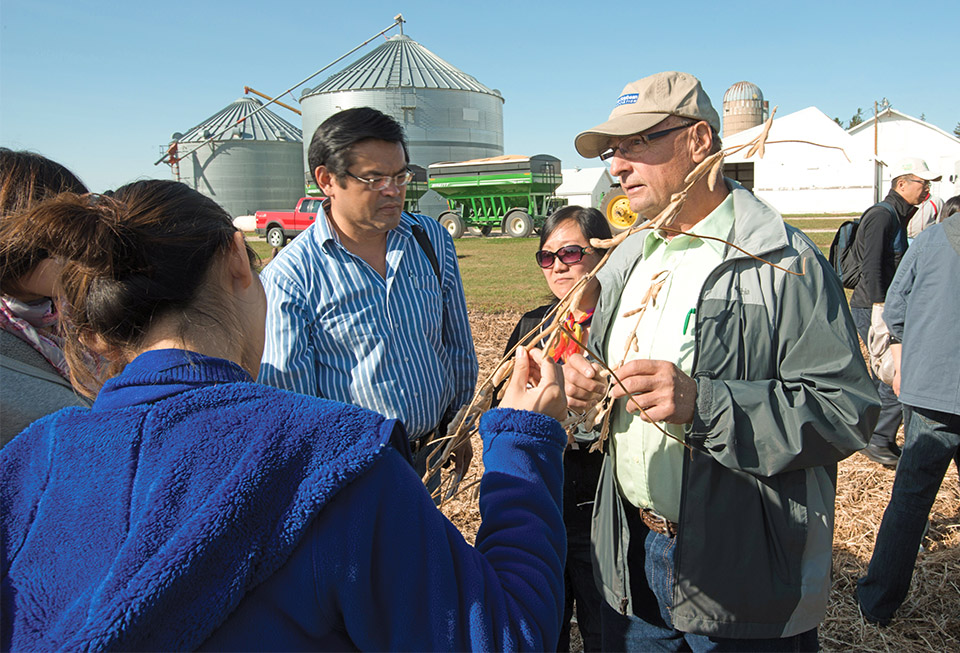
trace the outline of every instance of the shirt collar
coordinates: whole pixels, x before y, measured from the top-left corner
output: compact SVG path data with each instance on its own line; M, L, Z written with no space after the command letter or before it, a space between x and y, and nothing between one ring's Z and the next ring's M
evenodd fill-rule
M332 225L331 225L327 216L330 205L330 200L328 198L323 200L314 223L315 235L320 244L324 245L329 242L339 243L339 237Z
M155 402L186 391L221 383L252 382L251 375L234 362L180 349L162 349L143 352L127 365L121 373L106 382L96 398L93 409L98 410L120 409L135 405Z
M315 237L321 246L325 246L329 244L335 244L340 245L340 239L338 234L328 218L328 213L330 209L330 200L328 198L323 201L314 224L315 233ZM411 227L413 220L410 215L406 211L402 212L400 221L397 227L391 230L388 235L394 233L406 238L412 235Z
M901 221L905 221L913 215L917 211L918 207L910 204L895 190L891 189L883 200L892 205Z
M669 242L679 249L692 246L694 241L701 241L722 257L725 251L726 244L714 238L728 240L734 223L734 202L732 193L728 193L724 200L709 214L692 228L691 232L699 236L710 237L702 239L680 234L667 241L666 234L656 230L650 230L644 242L643 255L645 259L659 247Z

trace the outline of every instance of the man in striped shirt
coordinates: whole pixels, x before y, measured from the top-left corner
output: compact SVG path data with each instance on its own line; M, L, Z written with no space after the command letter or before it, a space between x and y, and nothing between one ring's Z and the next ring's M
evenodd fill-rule
M455 249L448 233L432 218L403 212L406 184L412 179L403 129L394 119L372 108L355 108L335 114L319 125L309 147L308 164L326 198L314 224L282 250L263 271L262 278L269 304L265 348L258 380L264 383L297 392L359 405L402 420L410 435L416 470L423 476L429 456L441 443L431 443L440 424L472 397L478 370ZM465 473L473 454L468 444L454 455L457 472Z

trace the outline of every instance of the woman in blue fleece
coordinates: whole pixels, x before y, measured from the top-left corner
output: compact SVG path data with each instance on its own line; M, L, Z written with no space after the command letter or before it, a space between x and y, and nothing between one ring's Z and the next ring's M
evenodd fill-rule
M560 509L564 434L552 416L565 416L565 401L554 364L531 365L525 353L517 357L517 372L502 405L481 419L485 472L480 488L482 525L472 548L434 506L410 464L403 425L363 409L254 384L263 344L266 302L253 267L255 257L222 208L184 185L165 181L141 181L118 190L114 197L70 196L39 208L3 229L45 238L44 248L63 263L60 279L69 339L65 350L77 385L97 397L92 408L68 408L34 423L0 453L0 644L3 650L352 650L552 650L559 634L565 540ZM116 367L103 385L76 364L82 343L105 355Z

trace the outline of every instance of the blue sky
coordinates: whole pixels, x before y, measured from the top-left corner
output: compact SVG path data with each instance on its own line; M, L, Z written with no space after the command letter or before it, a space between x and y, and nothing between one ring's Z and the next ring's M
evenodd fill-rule
M184 2L1 0L0 5L0 145L37 151L70 167L96 192L144 177L169 178L169 167L152 165L174 131L184 132L242 95L245 84L269 94L279 93L389 25L398 12L406 17L405 33L444 59L504 94L505 149L508 154L550 153L561 158L565 167L597 165L578 156L571 144L576 133L605 120L622 87L628 82L661 70L682 70L698 75L719 110L724 90L741 79L756 83L780 116L813 105L828 115L849 119L859 107L872 112L873 101L888 98L895 109L925 119L950 133L960 120L960 79L957 50L945 35L956 28L957 0L937 0L916 5L882 1L869 4L846 2L548 2L326 2ZM299 126L299 117L278 107L276 112ZM353 61L380 43L379 39L348 60Z

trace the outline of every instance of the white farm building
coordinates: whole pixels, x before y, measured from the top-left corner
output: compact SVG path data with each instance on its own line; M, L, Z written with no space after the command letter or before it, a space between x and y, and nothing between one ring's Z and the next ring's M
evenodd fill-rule
M960 193L960 139L932 124L890 108L850 129L849 133L860 150L872 154L876 137L878 158L890 166L900 158L915 156L924 159L930 168L942 175L941 181L932 183L931 194L946 199ZM888 191L891 180L888 171L884 167L881 181L884 195Z
M567 205L576 205L587 207L599 208L603 201L604 197L614 183L607 167L594 167L590 168L562 169L562 182L555 192L555 196L567 199Z
M739 180L782 213L841 213L861 211L873 202L873 159L855 151L853 138L833 120L814 107L808 108L774 119L768 138L764 158L745 159L746 149L726 157L725 175ZM763 129L761 125L733 135L723 141L724 148L747 143L754 139Z
M889 109L881 113L877 133L877 156L874 155L873 118L848 131L815 107L809 107L773 120L764 158L745 159L746 149L726 157L725 175L738 180L783 213L858 213L887 193L891 181L885 167L906 156L916 156L926 160L931 169L943 174L943 181L934 183L932 193L945 199L960 192L960 139L926 122ZM724 148L749 142L763 129L762 124L724 139Z

